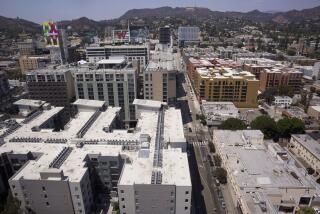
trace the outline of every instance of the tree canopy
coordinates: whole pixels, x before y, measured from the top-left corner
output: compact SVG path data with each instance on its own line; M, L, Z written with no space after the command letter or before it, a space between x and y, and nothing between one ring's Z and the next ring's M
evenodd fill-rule
M284 118L280 120L277 123L278 130L280 137L286 138L290 138L291 134L303 134L305 129L305 126L303 121L297 118Z
M276 137L278 133L277 126L276 122L271 118L268 116L260 116L256 118L250 124L252 129L257 129L262 131L266 139L270 139Z
M226 120L217 128L224 130L242 130L246 129L246 125L242 120L235 118L230 118Z

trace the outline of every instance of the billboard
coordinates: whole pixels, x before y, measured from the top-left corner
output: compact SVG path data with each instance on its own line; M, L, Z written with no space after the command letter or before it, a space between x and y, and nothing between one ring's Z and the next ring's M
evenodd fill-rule
M128 30L113 30L113 42L129 42L130 38L130 34Z
M46 46L49 47L59 47L59 40L58 35L59 37L59 32L57 26L58 25L54 22L50 21L49 22L45 22L42 24L43 28L43 34L46 42Z

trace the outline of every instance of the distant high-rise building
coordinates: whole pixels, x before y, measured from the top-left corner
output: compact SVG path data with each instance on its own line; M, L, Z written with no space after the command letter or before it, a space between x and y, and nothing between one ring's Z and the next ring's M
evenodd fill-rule
M196 43L200 41L200 31L199 27L179 27L178 30L178 42L180 46L186 45L192 43L192 44Z
M136 120L135 115L135 107L132 103L137 96L137 69L133 68L131 63L127 63L124 57L112 57L108 59L101 60L97 62L98 68L96 69L80 68L75 73L75 85L76 97L79 99L85 99L106 101L107 105L113 106L122 107L121 115L126 123L127 124Z
M169 26L167 26L159 28L159 43L162 44L170 44L171 42L171 30Z
M11 96L10 93L10 88L8 80L8 77L6 73L2 71L0 71L0 110L4 110L10 103Z
M35 54L36 44L34 40L32 39L26 39L26 40L18 42L17 44L20 55L33 55Z

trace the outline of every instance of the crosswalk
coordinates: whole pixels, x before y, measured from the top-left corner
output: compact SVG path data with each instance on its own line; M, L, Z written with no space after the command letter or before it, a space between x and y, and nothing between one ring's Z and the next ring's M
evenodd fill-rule
M208 145L208 141L203 141L199 142L192 142L192 145L195 146L200 146L198 147L203 146L204 146Z

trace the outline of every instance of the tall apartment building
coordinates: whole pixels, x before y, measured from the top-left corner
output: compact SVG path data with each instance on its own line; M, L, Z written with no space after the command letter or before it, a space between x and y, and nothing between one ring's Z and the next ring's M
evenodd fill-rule
M155 100L164 102L173 103L176 101L176 80L177 70L174 58L172 54L173 53L160 51L152 54L151 59L147 67L144 72L143 77L144 98L147 99Z
M18 42L17 43L18 48L20 55L33 55L35 54L36 44L34 40L32 39L26 39L26 40Z
M45 68L27 72L26 76L27 86L29 93L29 99L42 100L48 102L56 106L68 106L73 100L75 96L74 85L74 79L72 75L72 68L65 68L61 67L55 68Z
M257 99L259 84L259 80L257 80L253 74L244 71L240 72L229 68L209 69L203 68L197 68L195 75L194 85L196 92L200 99L208 101L219 102L233 102L236 107L240 108L253 107L257 107Z
M306 172L294 164L295 160L288 152L276 143L264 143L262 131L257 130L229 131L225 130L215 130L213 133L213 141L221 158L222 166L227 170L228 183L230 186L232 202L243 213L249 214L266 213L293 213L301 207L310 206L314 198L314 194L317 194L317 185L313 178L309 177Z
M77 99L101 100L106 101L108 105L113 106L122 107L122 115L125 122L128 123L135 121L135 107L132 103L137 96L137 69L133 68L131 63L127 63L124 57L112 57L109 59L102 60L97 63L98 67L94 69L84 68L78 69L75 73L75 90Z
M283 67L275 67L277 68L270 69L266 69L260 72L260 91L264 91L269 88L281 86L288 86L292 88L295 93L299 93L302 87L302 83L303 73L295 69Z
M195 43L200 42L200 31L199 27L179 27L178 30L178 41L179 45L183 46L184 45L191 43Z
M107 210L105 200L119 201L120 214L159 213L189 214L191 210L191 193L192 188L187 156L185 151L186 146L180 109L168 108L158 101L136 100L138 122L134 131L118 130L119 114L120 108L107 106L104 101L86 100L77 100L74 104L77 110L77 115L65 123L65 128L58 132L53 131L55 126L54 122L64 107L53 107L45 109L36 116L29 118L4 139L5 143L0 148L0 180L5 181L9 186L13 196L21 202L21 208L24 212L47 213L73 213L78 214L101 213L102 209Z
M133 62L134 65L137 62L140 67L141 67L141 71L146 66L149 60L149 47L146 43L142 45L109 45L101 47L87 47L86 50L86 57L88 62L94 63L104 59L109 59L109 57L120 56L125 56L125 57L128 62Z
M20 68L22 73L25 73L27 71L39 69L44 68L49 61L49 58L44 56L28 56L24 55L19 58L19 62Z
M260 74L262 70L266 69L270 69L276 66L276 61L268 59L262 58L238 58L237 61L239 63L242 65L244 70L247 71L248 71L255 75L257 79L260 79Z
M3 71L0 71L0 110L4 110L9 104L11 99L10 90L10 88L7 74Z
M159 30L159 43L162 44L170 44L171 42L171 30L169 26L164 26L166 27L160 27Z

